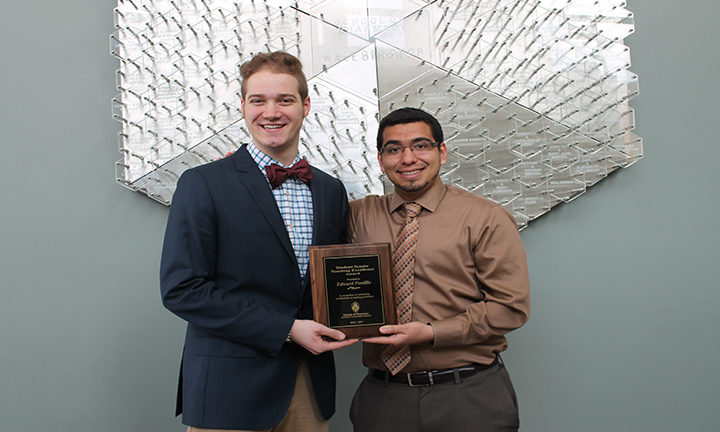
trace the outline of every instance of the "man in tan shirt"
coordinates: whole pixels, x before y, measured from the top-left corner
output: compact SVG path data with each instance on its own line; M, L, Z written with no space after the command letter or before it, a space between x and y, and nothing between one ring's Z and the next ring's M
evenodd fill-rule
M447 151L439 121L420 109L402 108L391 113L381 120L377 137L378 160L383 171L395 186L394 192L383 196L369 196L350 203L349 235L352 242L387 242L392 243L396 290L410 290L397 294L401 324L381 327L382 336L363 340L363 362L370 370L356 392L350 414L356 432L409 431L516 431L519 425L516 396L506 370L498 355L507 348L506 334L524 324L529 317L529 286L526 257L514 219L500 206L472 193L443 183L439 177L439 168L447 161ZM401 276L398 263L406 262L409 254L409 277Z

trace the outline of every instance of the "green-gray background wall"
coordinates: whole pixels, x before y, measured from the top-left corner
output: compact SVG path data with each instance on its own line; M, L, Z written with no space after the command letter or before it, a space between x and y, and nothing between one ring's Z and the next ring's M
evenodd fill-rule
M588 431L716 431L720 420L720 344L718 320L720 305L717 169L720 160L718 90L720 1L712 0L631 0L627 6L635 13L636 32L626 40L632 51L633 71L640 75L641 94L631 102L637 113L637 133L645 139L645 158L630 168L619 171L581 197L532 223L522 234L529 257L533 302L532 316L527 326L512 334L506 360L519 395L522 429L529 432ZM113 1L3 1L0 31L0 188L0 431L182 431L182 425L173 416L176 380L184 330L184 323L161 307L157 273L167 208L114 183L114 162L119 158L116 135L120 127L110 116L116 60L108 54L108 36L112 29ZM347 409L355 386L363 374L355 347L339 353L339 397L333 432L348 431Z

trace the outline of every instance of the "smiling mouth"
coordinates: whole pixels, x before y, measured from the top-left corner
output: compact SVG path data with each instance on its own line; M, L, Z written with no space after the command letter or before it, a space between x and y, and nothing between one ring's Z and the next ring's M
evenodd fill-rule
M281 128L285 125L261 125L262 128L268 130L276 130Z
M420 170L422 169L415 169L417 170L407 171L397 171L402 175L409 176L414 175L422 171Z

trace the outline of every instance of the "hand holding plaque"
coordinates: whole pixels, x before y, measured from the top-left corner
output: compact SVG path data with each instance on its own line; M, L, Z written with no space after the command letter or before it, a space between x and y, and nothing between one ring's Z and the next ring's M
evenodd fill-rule
M378 329L382 326L397 323L394 298L389 243L363 243L342 245L310 246L310 265L314 314L315 321L342 332L349 338L360 338L380 336Z

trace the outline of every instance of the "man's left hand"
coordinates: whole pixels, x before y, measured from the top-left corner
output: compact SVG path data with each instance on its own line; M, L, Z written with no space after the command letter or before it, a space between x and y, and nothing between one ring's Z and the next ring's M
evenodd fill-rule
M355 343L358 339L345 339L345 335L341 332L337 330L329 328L321 324L311 320L302 320L296 319L291 328L291 340L316 355L325 352L346 347ZM332 338L328 341L326 338Z
M434 334L432 326L418 322L410 322L410 323L395 325L388 325L380 327L379 332L386 336L381 336L363 339L363 342L379 344L396 345L411 345L430 342L434 339Z

